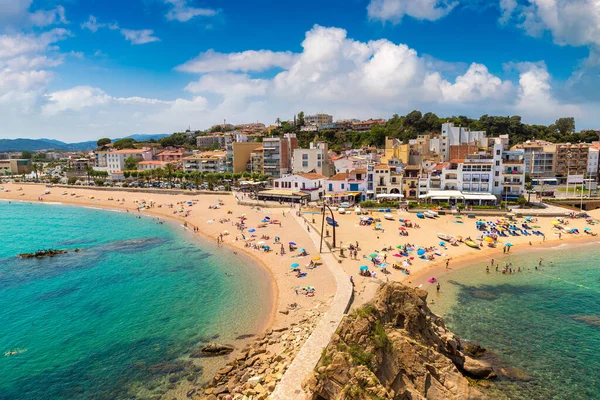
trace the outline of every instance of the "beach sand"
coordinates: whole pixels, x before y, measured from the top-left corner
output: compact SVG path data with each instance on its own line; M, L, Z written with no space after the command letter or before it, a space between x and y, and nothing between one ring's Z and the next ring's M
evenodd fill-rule
M435 219L418 219L414 213L402 212L393 212L394 221L383 219L383 213L375 212L368 217L379 218L382 230L375 230L373 226L360 226L358 214L340 215L336 213L335 217L339 224L336 233L337 245L346 248L351 244L359 243L358 260L351 259L346 250L342 264L347 274L354 278L356 293L353 307L358 307L371 299L380 283L390 280L403 282L411 286L418 286L422 284L429 284L427 280L472 264L493 259L502 263L504 245L500 243L494 248L487 247L485 242L480 251L461 244L457 246L448 245L444 248L440 248L437 232L458 236L475 238L482 234L476 228L476 219L469 219L464 213L459 220L452 215L440 216ZM500 238L501 242L513 244L510 250L511 254L558 246L564 243L581 243L600 241L600 236L593 237L583 233L583 228L591 228L592 232L600 233L600 225L588 225L584 219L568 219L569 223L568 228L578 228L580 235L562 234L562 240L551 223L556 217L537 216L537 222L528 224L545 233L546 241L540 236L512 236ZM414 252L413 266L408 267L411 273L407 275L390 267L395 262L401 264L405 257L394 257L395 251L381 252L384 248L407 244L427 247L436 246L444 256L436 256L433 261L420 260ZM387 253L388 274L383 274L378 268L374 268L368 256L378 251L382 257ZM414 223L418 224L421 228L407 228L409 236L400 236L398 232L400 218L409 220ZM376 278L359 276L359 268L363 264L376 272ZM495 221L501 217L480 217L487 221ZM315 215L316 227L320 230L320 217ZM590 214L595 217L600 217L600 209ZM446 260L450 260L449 266L446 270ZM328 227L329 232L332 236L332 228ZM311 215L304 216L311 221ZM518 224L522 223L524 219L519 219Z

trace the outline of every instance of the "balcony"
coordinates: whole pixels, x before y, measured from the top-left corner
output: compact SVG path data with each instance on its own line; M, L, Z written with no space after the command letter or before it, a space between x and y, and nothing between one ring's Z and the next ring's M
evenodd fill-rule
M506 181L502 184L504 184L504 186L522 186L523 182L519 181Z

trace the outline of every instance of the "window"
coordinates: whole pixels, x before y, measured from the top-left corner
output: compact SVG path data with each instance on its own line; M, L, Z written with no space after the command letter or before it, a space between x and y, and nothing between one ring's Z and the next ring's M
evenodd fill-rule
M345 189L345 185L343 182L341 185L341 189L344 190Z
M498 187L499 186L499 182L497 181L495 181L494 184L495 187Z
M499 175L499 171L495 171L495 176L498 177Z
M501 165L500 164L500 161L496 161L495 164L497 166Z
M304 153L306 154L302 154L302 159L304 160L308 160L308 154Z
M303 167L308 167L308 161L303 161L302 164Z
M332 191L333 191L333 184L330 183L329 185L329 189L327 190Z
M318 167L321 167L322 165L321 161L318 161L317 164Z
M295 187L298 188L298 182L295 182Z
M275 188L279 188L279 182L276 181L275 184Z
M501 151L500 150L496 150L496 155L500 155Z
M320 154L321 153L317 154L317 159L320 160L322 159L322 155Z

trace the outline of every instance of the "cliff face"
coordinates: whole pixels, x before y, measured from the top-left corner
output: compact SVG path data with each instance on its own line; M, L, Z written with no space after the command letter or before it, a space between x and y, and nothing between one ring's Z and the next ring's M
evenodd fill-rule
M353 399L445 399L485 399L485 395L470 385L465 375L475 378L490 378L496 376L490 366L467 355L459 338L445 328L443 321L432 313L427 306L427 291L409 288L399 283L387 283L380 287L374 300L350 315L343 321L328 347L324 351L314 374L305 382L304 389L316 399L338 400ZM475 347L480 352L486 350Z

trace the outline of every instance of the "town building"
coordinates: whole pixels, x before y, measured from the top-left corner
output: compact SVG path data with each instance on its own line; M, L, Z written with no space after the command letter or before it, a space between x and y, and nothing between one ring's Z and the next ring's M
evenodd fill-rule
M30 173L32 170L32 163L30 159L0 159L0 175L21 175Z
M419 183L421 171L421 165L407 165L404 169L403 174L403 178L402 193L404 197L409 200L418 199L419 193Z
M367 170L366 169L357 169L344 172L340 172L326 179L325 184L326 193L325 198L328 202L333 203L347 202L351 204L355 204L367 199Z
M238 141L227 144L226 148L227 160L227 171L237 173L239 173L251 170L251 164L250 162L252 153L257 149L262 147L262 143L258 142L236 142Z
M145 148L143 149L128 149L118 150L110 152L98 152L100 153L104 153L106 159L105 163L106 167L103 169L110 173L113 173L125 170L125 160L131 157L137 160L138 162L143 161L152 161L152 150Z
M327 125L333 123L333 116L326 114L319 113L319 114L310 115L306 115L304 118L304 124L305 126L310 125L320 127L318 126Z
M595 142L590 146L589 151L588 157L587 178L597 180L598 176L599 163L600 147L600 142Z
M325 142L311 142L308 149L300 148L293 149L292 164L292 172L295 174L302 173L315 172L327 177L332 176L334 168L329 159L329 153L328 144Z
M368 131L372 129L373 127L378 126L385 126L386 122L386 120L382 119L371 119L363 121L353 122L351 128L352 131Z
M371 163L367 169L367 194L369 198L374 199L386 198L388 194L393 196L396 199L402 198L402 173L396 170L396 168L385 164L377 164Z
M183 158L183 168L184 172L192 172L196 171L210 173L208 172L217 173L226 172L227 168L227 153L223 151L208 151L199 153Z
M524 153L524 164L525 172L532 178L554 178L556 174L555 171L555 163L556 145L550 142L542 141L527 141L527 142L513 146L512 150L522 150Z
M279 178L273 180L273 186L275 190L281 189L279 190L299 191L306 194L309 194L309 201L315 201L320 200L325 194L325 183L326 177L320 174L314 173L300 173L302 174L289 175Z
M555 167L556 177L559 181L559 183L566 183L567 176L572 175L583 175L587 172L588 166L588 158L590 145L586 143L579 143L575 144L567 143L556 144L555 163Z
M292 172L292 158L293 152L298 146L298 141L295 134L286 134L282 137L263 138L263 154L262 159L263 165L263 169L262 173L274 179L281 177Z
M227 134L221 133L222 134L217 134L201 136L196 137L196 143L198 148L205 149L212 147L216 145L220 148L226 148L227 144L233 142L233 138L231 134Z
M89 170L89 169L93 168L94 161L86 158L75 158L73 159L69 159L67 163L67 168L66 173L67 177L73 177L86 176Z
M171 163L180 163L183 158L186 154L185 149L181 148L180 149L168 150L163 151L157 154L156 159L158 161L166 162Z
M168 165L172 163L165 161L149 160L151 161L144 161L138 162L137 167L139 171L145 171L157 169L163 169Z

